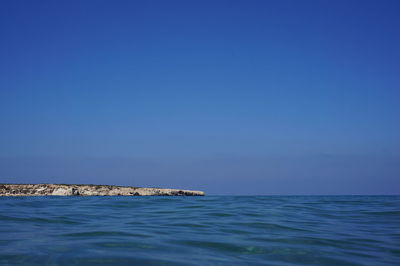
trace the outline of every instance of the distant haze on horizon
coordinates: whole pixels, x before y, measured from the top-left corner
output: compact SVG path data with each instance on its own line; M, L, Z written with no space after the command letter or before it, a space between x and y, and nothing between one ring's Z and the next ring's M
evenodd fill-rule
M121 1L0 1L0 183L86 183L177 188L203 190L208 194L274 195L279 194L400 194L400 1L156 1Z

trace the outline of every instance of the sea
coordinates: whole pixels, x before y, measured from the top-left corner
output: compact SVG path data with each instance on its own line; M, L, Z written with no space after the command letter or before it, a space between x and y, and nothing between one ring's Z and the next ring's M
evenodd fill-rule
M155 196L145 197L0 197L0 265L375 265L400 265L400 196L240 196L170 197Z

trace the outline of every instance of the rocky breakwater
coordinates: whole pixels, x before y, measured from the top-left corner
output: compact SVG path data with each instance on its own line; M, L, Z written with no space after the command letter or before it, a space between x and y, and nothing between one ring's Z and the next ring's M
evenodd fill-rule
M66 184L0 184L0 196L203 196L206 194L202 191L186 190L153 188L146 188L122 186L100 185L88 185Z

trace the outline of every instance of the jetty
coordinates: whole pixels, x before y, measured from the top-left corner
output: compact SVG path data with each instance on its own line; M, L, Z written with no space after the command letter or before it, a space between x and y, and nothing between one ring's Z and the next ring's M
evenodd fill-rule
M149 188L126 186L103 185L83 184L0 184L0 196L203 196L206 194L202 191L190 190L156 188Z

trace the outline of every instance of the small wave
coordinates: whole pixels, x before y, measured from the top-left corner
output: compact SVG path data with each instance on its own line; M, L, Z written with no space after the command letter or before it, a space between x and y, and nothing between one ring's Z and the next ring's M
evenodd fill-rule
M386 216L400 216L400 211L365 211L361 213L364 214L371 215Z
M173 226L185 228L187 227L190 228L206 228L210 226L196 223L171 223L167 225L169 226Z
M37 223L64 224L72 224L70 225L77 224L81 224L81 222L64 219L53 219L37 217L29 217L25 218L19 217L15 217L0 215L0 221L9 221L20 222Z
M90 231L86 232L82 232L72 233L63 234L60 236L71 237L100 237L117 236L128 237L126 236L141 237L149 237L148 235L142 234L133 233L114 231Z
M167 265L165 266L172 265L192 265L188 264L166 259L148 258L135 257L113 256L95 256L93 257L82 257L67 259L65 261L65 265Z
M276 231L274 230L289 231L295 231L310 232L310 230L308 230L300 228L290 227L282 225L272 223L258 222L255 222L251 223L235 223L236 226L242 226L252 228L256 228L260 229L271 230Z
M226 252L230 252L242 254L261 254L267 252L261 247L253 246L249 246L233 244L225 242L213 242L209 241L189 240L183 240L173 242L181 245L197 247L208 249L216 250Z
M92 244L99 247L115 249L122 249L120 248L127 249L137 248L142 249L152 249L156 248L156 246L143 243L139 242L123 242L120 241L116 242L99 242Z

